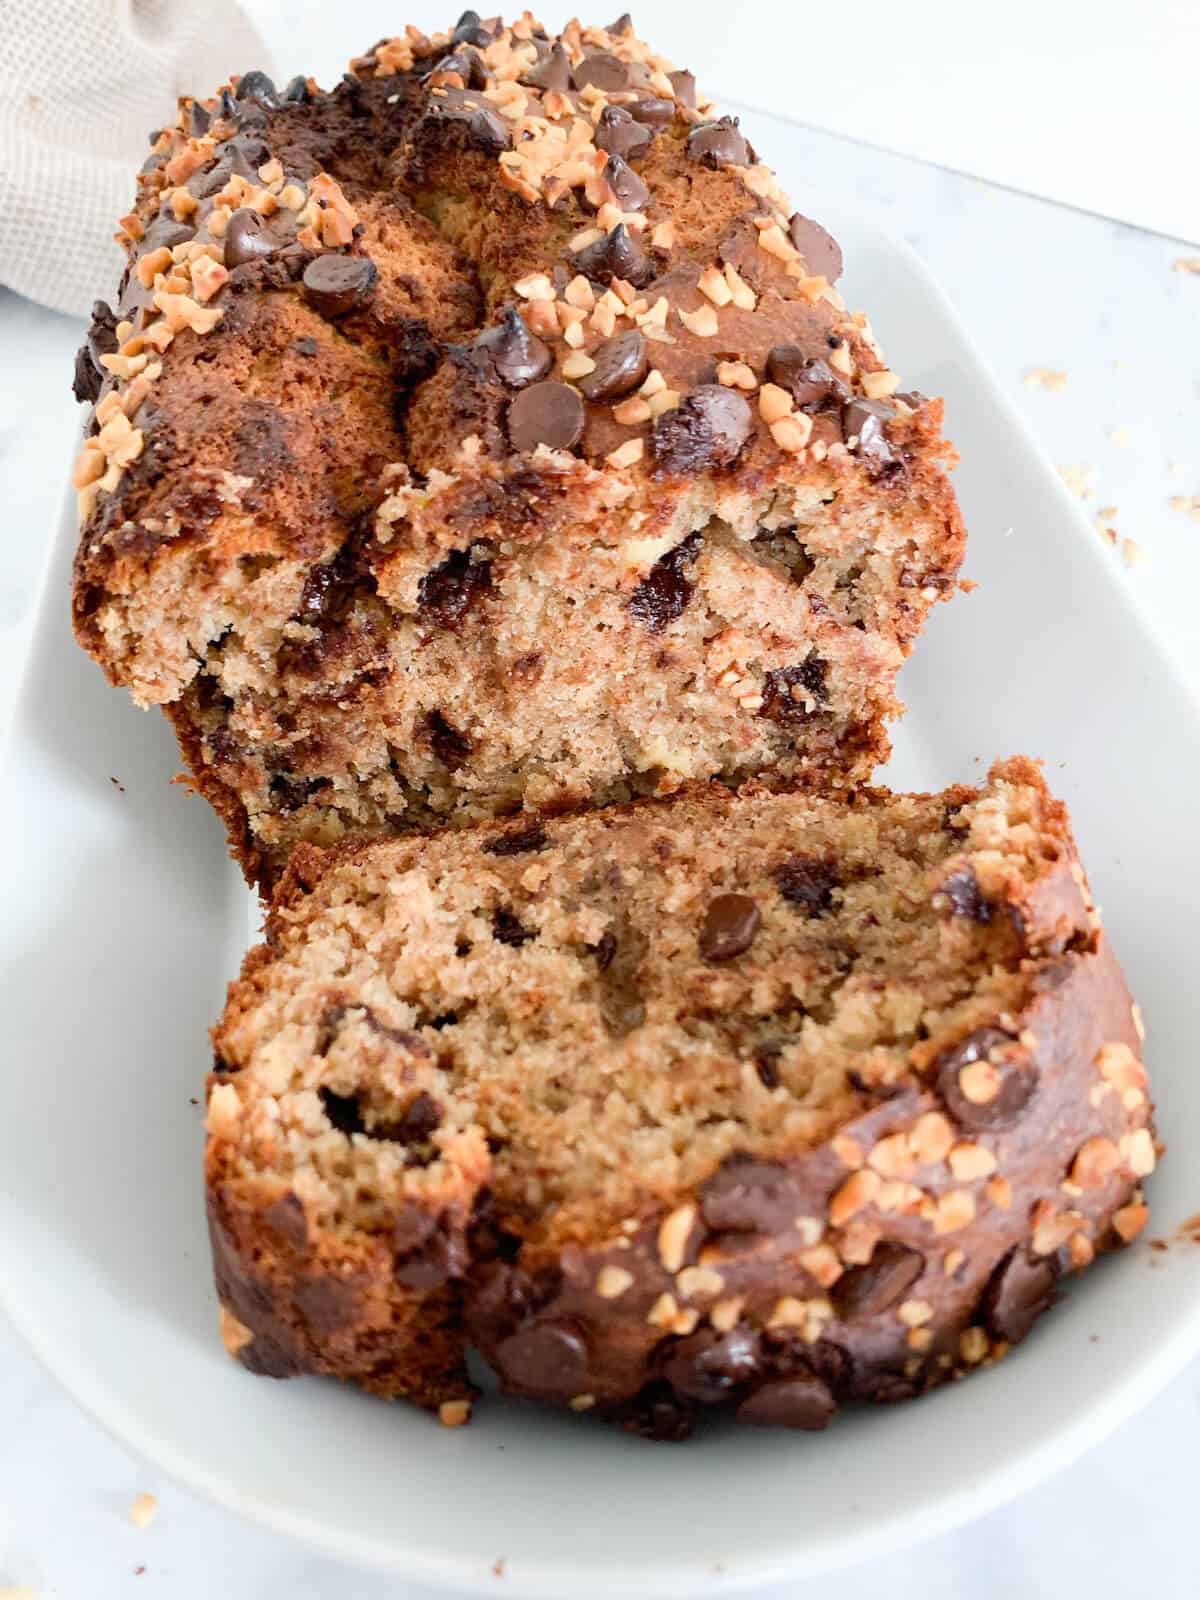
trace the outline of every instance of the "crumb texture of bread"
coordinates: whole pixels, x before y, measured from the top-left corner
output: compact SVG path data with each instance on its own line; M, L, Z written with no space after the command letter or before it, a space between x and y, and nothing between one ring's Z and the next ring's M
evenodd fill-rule
M465 1351L478 1348L510 1392L594 1413L656 1437L683 1437L711 1407L752 1423L821 1428L841 1404L904 1399L1001 1357L1052 1301L1059 1277L1137 1235L1146 1217L1140 1185L1157 1160L1137 1016L1092 904L1064 813L1027 759L997 765L984 786L921 796L862 789L849 799L694 785L677 795L559 819L520 818L434 837L297 849L272 903L265 944L249 955L214 1034L205 1173L226 1348L257 1373L330 1373L463 1420L471 1395Z
M626 23L549 34L527 13L508 27L465 13L453 30L381 40L332 91L249 72L157 134L120 234L129 260L114 310L99 302L75 381L94 411L74 475L82 515L72 603L78 640L139 704L167 710L199 787L221 813L248 877L269 888L297 843L424 832L666 794L711 777L832 788L864 781L887 752L896 674L933 604L953 593L965 544L937 402L905 388L884 362L867 319L844 305L838 244L792 206L743 133Z

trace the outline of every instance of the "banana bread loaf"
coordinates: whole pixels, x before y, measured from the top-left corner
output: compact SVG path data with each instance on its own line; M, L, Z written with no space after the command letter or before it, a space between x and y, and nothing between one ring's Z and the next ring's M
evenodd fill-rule
M271 908L265 944L249 954L217 1029L207 1111L209 1211L225 1344L252 1372L334 1374L465 1421L471 1402L464 1351L477 1346L512 1393L592 1412L657 1435L683 1435L704 1408L721 1404L743 1421L819 1428L844 1401L897 1401L999 1358L1053 1300L1057 1278L1137 1234L1147 1216L1139 1185L1156 1164L1137 1016L1092 904L1064 814L1030 761L998 764L983 787L912 796L865 789L847 800L712 786L571 818L511 821L425 839L297 849Z
M331 93L249 72L157 134L119 236L130 258L114 311L101 303L76 371L77 392L95 408L75 474L82 521L73 595L76 634L114 682L171 716L197 784L220 811L249 878L270 885L296 842L432 829L669 792L690 780L761 775L828 788L864 779L886 751L896 673L933 603L952 592L964 548L937 403L907 390L884 363L866 319L842 303L838 244L791 205L740 129L621 22L549 36L528 14L508 28L466 12L452 31L382 40Z

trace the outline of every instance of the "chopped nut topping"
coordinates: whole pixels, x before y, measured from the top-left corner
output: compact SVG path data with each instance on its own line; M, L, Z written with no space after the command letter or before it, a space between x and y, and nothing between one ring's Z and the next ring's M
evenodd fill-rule
M575 351L563 362L561 370L563 378L570 380L582 378L595 370L596 364L592 358L582 351Z
M458 1427L464 1425L469 1421L471 1414L471 1402L465 1399L443 1401L439 1407L438 1414L439 1423L447 1427Z
M954 1142L954 1133L951 1123L941 1112L928 1112L917 1118L908 1136L909 1147L919 1165L933 1165L945 1160Z
M751 367L744 362L738 361L734 362L724 361L717 364L717 381L726 386L752 391L757 387L757 379Z
M757 298L754 292L730 263L724 266L724 276L733 303L741 309L753 311L757 304Z
M851 1222L842 1232L839 1243L839 1253L843 1261L849 1265L862 1265L868 1263L881 1234L881 1229L877 1224L857 1220Z
M716 310L710 305L700 307L693 312L679 311L679 318L686 328L697 337L704 338L714 337L719 332L719 323Z
M768 381L762 385L759 391L758 409L763 421L770 425L777 421L790 415L793 409L793 402L790 394L781 387Z
M985 1105L995 1099L1001 1087L1000 1075L994 1065L986 1059L980 1059L969 1063L961 1068L958 1075L959 1087L965 1099L974 1105Z
M936 1198L932 1223L935 1234L944 1234L959 1230L973 1221L976 1213L976 1206L973 1194L964 1190L950 1190Z
M1115 1212L1112 1219L1113 1227L1123 1241L1129 1242L1139 1234L1148 1220L1148 1208L1143 1204L1132 1204L1121 1208Z
M616 1299L623 1295L635 1282L633 1274L621 1267L609 1264L603 1267L597 1277L595 1287L597 1295L607 1299Z
M870 399L882 399L894 394L899 387L900 380L894 372L885 369L862 374L861 381L863 391Z
M1058 1212L1051 1200L1043 1199L1035 1204L1032 1215L1033 1227L1031 1247L1036 1255L1048 1255L1059 1249L1085 1220L1075 1211Z
M1073 1266L1077 1269L1082 1269L1091 1263L1095 1255L1095 1249L1091 1241L1084 1232L1076 1232L1071 1235L1068 1241L1068 1252Z
M1122 1137L1120 1147L1121 1158L1129 1167L1135 1176L1141 1177L1149 1175L1155 1170L1156 1158L1153 1139L1148 1129L1141 1128Z
M581 1413L591 1408L596 1404L595 1395L584 1393L574 1396L568 1403L571 1410Z
M831 1148L843 1166L853 1170L860 1168L864 1165L864 1157L862 1149L856 1141L847 1135L839 1134L833 1137L830 1142Z
M999 1209L1007 1210L1011 1207L1013 1199L1011 1185L1004 1176L996 1176L985 1185L985 1194L988 1200Z
M1079 1148L1070 1171L1070 1181L1081 1189L1100 1186L1120 1166L1121 1155L1114 1141L1105 1137L1095 1137L1088 1140Z
M985 1359L989 1351L989 1338L982 1327L972 1326L963 1330L959 1337L959 1354L968 1365L977 1365Z
M128 1514L130 1522L142 1530L149 1527L155 1518L158 1508L157 1498L151 1493L141 1493L134 1500Z
M863 1168L852 1173L830 1199L829 1219L833 1226L840 1227L872 1203L880 1188L880 1179L874 1171Z
M228 280L229 274L225 266L212 261L208 256L201 256L194 260L191 267L191 281L195 297L202 303L209 301Z
M676 233L674 221L667 221L657 225L651 235L651 246L658 251L668 252L674 247L676 240Z
M682 1269L676 1276L676 1287L685 1299L692 1298L697 1295L719 1294L724 1287L724 1280L720 1273L708 1266L695 1266Z
M218 1303L219 1326L222 1343L226 1351L231 1357L236 1358L242 1349L252 1342L254 1336L251 1330L243 1324L222 1303Z
M842 1264L833 1248L825 1243L800 1252L798 1258L801 1264L821 1287L829 1288L844 1274Z
M681 397L679 391L663 388L652 395L647 402L649 406L652 416L657 417L665 412L678 406Z
M933 1340L933 1334L931 1330L925 1327L916 1327L910 1329L906 1337L906 1341L909 1347L919 1352L924 1352L932 1346Z
M953 1147L949 1153L948 1161L952 1172L959 1181L968 1182L987 1177L995 1171L997 1163L994 1154L984 1146L974 1143L964 1142Z
M689 1240L697 1218L697 1207L689 1203L675 1208L664 1220L659 1228L657 1242L659 1256L665 1270L673 1274L677 1273L683 1265Z
M556 297L554 287L549 277L544 274L530 274L514 282L513 289L521 298L531 301L554 301Z
M632 425L650 420L653 414L649 403L639 396L635 395L613 406L612 413L615 421L623 425Z
M808 415L800 414L782 418L770 425L770 431L775 442L779 448L789 453L799 453L804 449L812 433L812 420Z
M639 438L628 440L607 454L606 459L608 464L617 469L623 469L633 465L644 456L644 441Z
M916 1168L910 1148L908 1136L903 1132L897 1132L878 1141L867 1156L868 1164L884 1178L911 1178Z
M965 1252L957 1247L946 1252L942 1262L943 1273L947 1276L954 1276L965 1260Z
M720 269L714 266L709 266L698 280L697 287L715 306L721 307L731 303L733 296L729 285Z
M718 1301L709 1311L709 1322L720 1332L730 1332L737 1324L745 1302L743 1297L733 1297Z

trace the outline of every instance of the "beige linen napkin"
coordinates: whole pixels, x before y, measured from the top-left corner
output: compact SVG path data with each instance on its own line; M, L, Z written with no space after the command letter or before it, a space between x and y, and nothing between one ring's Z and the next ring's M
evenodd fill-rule
M0 34L5 46L0 62L0 283L57 310L86 315L94 298L115 287L122 257L112 238L118 218L132 207L136 172L148 154L149 131L174 118L176 97L185 92L207 97L231 73L270 68L260 39L233 0L0 0Z

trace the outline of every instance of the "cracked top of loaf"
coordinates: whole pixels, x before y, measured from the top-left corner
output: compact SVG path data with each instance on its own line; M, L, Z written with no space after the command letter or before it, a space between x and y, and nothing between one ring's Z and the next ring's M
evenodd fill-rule
M455 551L465 568L444 598L451 609L470 604L471 547L556 541L567 559L619 556L633 583L708 517L767 520L780 491L914 493L940 513L946 532L927 579L914 569L911 637L927 604L952 588L962 534L943 469L953 454L939 435L940 404L900 390L863 316L848 312L836 288L842 253L820 224L797 214L738 126L636 35L627 16L605 30L571 22L555 39L528 13L509 26L466 12L452 31L380 40L328 94L300 77L279 92L263 72L247 72L207 101L184 99L175 125L158 133L118 236L130 259L115 312L100 304L77 370L77 392L96 408L74 475L82 518L74 611L81 642L143 704L175 701L249 601L269 624L270 648L304 639L325 598L309 589L337 553L368 569L384 602L413 610L431 569Z

